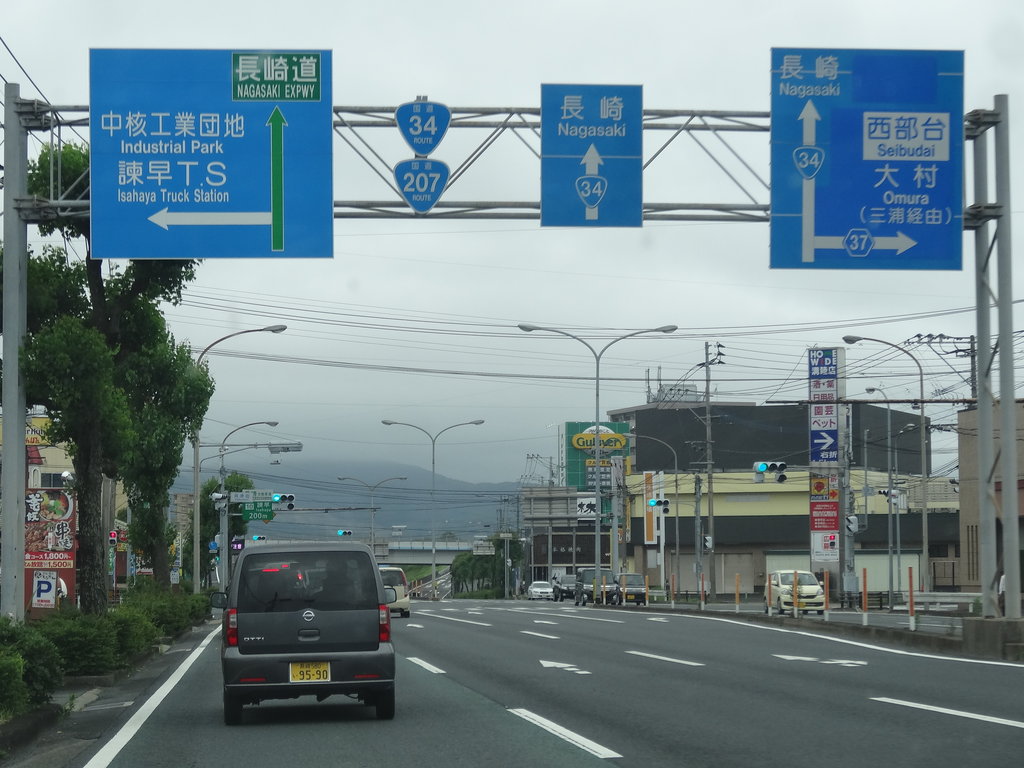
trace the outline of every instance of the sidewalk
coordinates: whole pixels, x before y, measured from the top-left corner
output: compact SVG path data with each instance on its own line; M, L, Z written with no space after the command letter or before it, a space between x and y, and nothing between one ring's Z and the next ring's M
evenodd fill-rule
M210 621L185 632L170 643L156 646L135 660L129 669L98 676L66 677L60 687L52 693L49 703L32 712L0 725L0 767L5 768L59 768L76 763L75 758L90 748L110 730L119 727L138 702L148 697L184 658L186 654L199 645L218 622Z

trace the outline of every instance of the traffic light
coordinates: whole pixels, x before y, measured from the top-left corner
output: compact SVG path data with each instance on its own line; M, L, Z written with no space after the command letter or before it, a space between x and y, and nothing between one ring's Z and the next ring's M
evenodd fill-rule
M846 528L851 533L857 533L861 530L860 519L858 515L854 514L846 515Z
M711 551L713 548L713 537L710 535L703 535L703 546L705 551Z
M781 461L769 461L760 460L753 462L754 478L755 483L763 483L765 473L770 473L774 474L774 479L776 483L784 483L787 479L785 472L787 464Z
M272 501L276 509L281 510L291 510L295 508L295 495L286 493L273 493L272 497Z
M109 533L109 544L114 547L118 542L118 532L115 530L110 530Z
M350 530L340 529L336 532L338 536L352 536L353 534L354 533Z
M652 498L648 500L648 505L661 514L668 514L670 504L668 499Z
M263 535L252 535L252 537L251 537L253 541L265 541L267 536Z

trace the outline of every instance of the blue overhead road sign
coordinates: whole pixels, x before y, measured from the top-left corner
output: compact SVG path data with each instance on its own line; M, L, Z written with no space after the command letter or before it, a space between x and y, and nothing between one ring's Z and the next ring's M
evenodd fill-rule
M332 257L333 241L331 51L155 50L94 49L90 51L91 256L102 259L182 259L227 257Z
M541 107L541 226L642 226L642 86L544 84L542 88Z
M824 49L772 49L771 150L771 268L957 270L962 268L963 204L963 53L958 51L903 51Z

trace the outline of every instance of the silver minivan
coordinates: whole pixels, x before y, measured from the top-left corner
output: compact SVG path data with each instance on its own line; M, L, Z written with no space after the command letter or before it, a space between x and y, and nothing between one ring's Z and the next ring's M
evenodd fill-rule
M378 719L393 719L395 711L395 654L391 637L390 603L396 599L395 589L384 586L376 563L369 548L363 544L332 542L260 546L244 550L235 564L229 590L211 595L212 606L223 609L223 628L221 650L224 720L227 725L240 724L244 706L266 700L315 696L319 702L336 693L350 696L373 708Z

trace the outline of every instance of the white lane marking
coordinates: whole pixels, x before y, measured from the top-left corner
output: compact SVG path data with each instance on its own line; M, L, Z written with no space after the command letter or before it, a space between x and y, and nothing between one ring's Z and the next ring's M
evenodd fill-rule
M133 737L149 717L177 684L210 643L222 631L220 625L211 631L150 698L146 700L118 732L86 764L85 768L106 768Z
M669 621L667 618L661 617L649 617L647 620L649 621L662 623L666 623Z
M416 657L407 657L407 660L419 666L429 672L436 674L446 674L445 670L437 667L423 660Z
M669 657L632 650L630 651L625 651L625 653L636 656L669 662L683 665L701 667L706 664Z
M405 626L411 628L424 628L424 625L417 623L408 623L403 626Z
M792 661L796 661L817 662L820 660L816 657L796 656L780 654L771 654L775 657L783 660Z
M507 710L510 712L585 751L600 758L616 758L623 756L599 744L525 709L518 708Z
M493 626L491 624L469 620L456 618L454 617L434 614L422 611L418 611L419 615L427 616L432 618L441 619L462 623L470 624L480 626L489 627Z
M558 624L558 622L545 620L534 620L534 624L556 625Z
M582 675L590 675L591 672L579 669L576 665L568 663L539 660L539 662L543 667L560 669Z
M879 646L871 644L803 630L797 630L760 624L732 619L711 616L691 615L678 615L681 620L699 620L719 622L732 624L750 629L794 634L875 651L897 655L941 661L1017 668L1024 669L1024 664L1017 662L1012 662L958 657L924 653L894 648Z
M622 624L627 623L621 620L578 615L571 609L564 609L558 613L560 618L569 618L590 621L596 621L600 622ZM538 613L539 615L552 616L552 611L532 611L528 609L496 608L489 608L488 610L502 611L520 613Z
M1024 722L963 711L928 705L920 703L882 697L872 697L870 700L944 714L987 722L995 724L1019 728L1024 728Z
M561 639L557 636L542 633L524 630L521 630L520 633L546 639Z

